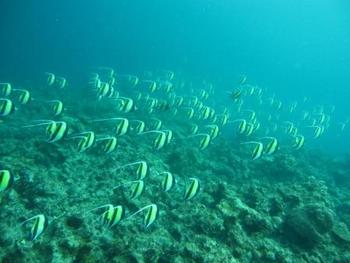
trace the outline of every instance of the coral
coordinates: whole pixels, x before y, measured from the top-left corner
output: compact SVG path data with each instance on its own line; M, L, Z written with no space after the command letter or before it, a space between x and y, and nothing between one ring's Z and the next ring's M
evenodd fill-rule
M255 161L242 157L236 143L219 137L203 152L189 143L183 127L164 118L164 126L174 131L175 141L166 149L157 152L146 142L135 135L120 136L117 151L107 156L95 149L78 154L69 140L50 145L33 132L6 128L2 123L2 132L9 136L1 138L0 156L2 164L7 164L16 175L16 181L10 190L1 193L0 230L0 261L6 263L36 262L40 263L53 262L149 262L162 263L203 262L208 263L223 262L295 263L323 262L344 263L350 262L350 238L349 234L350 208L347 174L348 164L343 164L322 156L312 156L308 150L297 152L286 150ZM127 216L149 203L156 203L159 208L159 216L153 225L145 229L142 225L142 214L130 220L123 221L111 228L103 227L100 222L101 211L91 210L107 203L125 206ZM145 191L140 198L133 200L128 199L128 188L111 190L115 186L137 178L130 170L116 171L117 167L137 160L146 160L150 166L150 173L145 179ZM71 109L75 117L63 116L72 125L70 134L90 129L92 119L101 117L99 113L91 110L90 104ZM45 213L49 220L49 226L38 240L31 242L25 239L29 233L19 225L23 220L39 213ZM184 187L188 182L189 177L199 178L201 185L200 193L192 200L185 201L183 197ZM161 178L157 174L163 171L171 171L176 179L176 186L168 192L163 192L160 187ZM37 114L37 109L33 108L15 121L13 126L20 127L33 115ZM106 110L106 115L115 116L108 106L101 102L101 111ZM132 118L144 117L143 113L135 112ZM67 96L67 102L80 99ZM102 135L107 131L95 127Z

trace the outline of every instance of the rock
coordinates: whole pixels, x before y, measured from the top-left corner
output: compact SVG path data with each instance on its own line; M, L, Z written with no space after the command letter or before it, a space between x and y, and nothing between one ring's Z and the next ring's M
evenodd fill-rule
M338 256L335 260L334 263L350 263L350 254L348 253L346 253L346 254Z
M74 229L79 229L83 224L83 220L81 218L74 216L71 216L67 217L66 221L66 225L69 227L73 228Z
M241 222L243 226L245 231L250 234L260 232L267 232L269 231L273 228L267 218L256 212L254 213L242 213L242 215Z
M332 233L335 237L341 241L350 242L350 233L346 224L342 222L339 222L335 224L332 230Z
M284 206L282 200L278 199L274 197L275 198L270 198L269 203L269 212L271 216L273 216L278 215L282 213L284 209Z
M289 212L286 216L284 223L284 231L287 237L290 241L303 248L308 248L313 247L323 241L323 236L332 230L334 223L333 212L329 209L323 206L315 205L307 205L300 208L294 209Z

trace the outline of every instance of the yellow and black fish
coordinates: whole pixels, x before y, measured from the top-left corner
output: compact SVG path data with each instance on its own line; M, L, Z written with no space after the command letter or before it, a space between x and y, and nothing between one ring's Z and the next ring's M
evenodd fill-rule
M9 96L12 92L12 85L9 83L0 83L0 96L5 96L5 97Z
M18 98L19 103L23 105L25 105L29 103L31 99L31 95L29 91L24 89L14 89L12 90L19 93Z
M154 118L152 119L153 123L151 125L151 129L153 130L157 130L157 131L161 129L162 127L162 121L159 119Z
M163 178L161 182L161 187L164 192L166 192L170 190L174 187L175 183L175 178L172 173L168 172L163 172L158 175L163 175Z
M108 227L109 228L113 227L114 226L120 222L124 217L125 213L124 207L120 205L116 206L110 205L106 211L101 215L101 220L103 225Z
M172 143L171 142L173 137L173 132L170 130L163 130L163 131L166 135L166 144Z
M52 100L54 101L50 101L54 103L52 110L53 109L54 116L58 116L61 115L62 111L63 112L64 107L62 102L58 100Z
M230 98L235 102L240 99L242 94L242 90L238 88L236 89L234 89L230 94Z
M133 99L124 97L119 97L114 100L116 100L120 102L119 109L119 111L126 113L127 113L131 112L134 108L134 103Z
M148 210L147 211L145 214L143 222L144 227L147 228L154 223L158 216L158 208L156 204L150 204L140 209L128 217L126 218L129 219L144 211L144 210Z
M66 122L62 121L54 121L50 123L49 123L47 128L46 131L46 132L48 136L48 142L50 142L50 143L58 141L64 138L66 135L68 131L68 127Z
M29 240L33 241L37 239L44 231L47 228L48 224L47 219L44 214L39 214L37 215L32 217L28 219L21 223L21 225L26 224L31 221L34 221L31 227L29 238Z
M112 136L107 136L109 137L100 138L95 141L97 142L102 141L104 142L103 145L102 151L107 154L111 153L111 152L115 151L116 147L117 147L118 141L116 137Z
M200 190L200 184L198 179L194 178L189 178L190 182L185 189L184 196L183 195L184 200L190 200L197 196Z
M132 120L129 122L134 123L135 123L137 124L133 126L133 124L131 128L131 129L137 133L135 134L140 134L144 132L146 126L144 121L138 120Z
M15 107L12 101L8 99L0 98L0 116L7 116L15 112Z
M137 180L142 180L148 175L149 171L149 167L146 161L137 161L135 162L126 164L117 168L116 170L120 170L124 169L128 167L131 167L136 166L136 171Z
M294 137L295 141L293 147L297 150L301 149L304 145L305 141L305 137L302 135L297 135Z
M162 149L165 145L167 141L167 134L163 131L153 130L152 130L145 132L141 133L141 135L148 134L152 134L152 133L157 135L153 141L153 148L157 150L158 150Z
M95 142L95 133L91 131L87 132L84 132L69 138L67 139L74 139L78 138L79 140L77 147L78 152L83 152L92 147Z
M68 132L68 127L67 123L63 121L43 120L36 120L37 124L34 124L23 126L23 128L27 128L41 126L46 126L46 132L47 138L48 136L47 142L51 142L50 143L58 141L64 138Z
M62 89L66 86L67 82L67 80L63 77L56 77L55 80L55 84L57 88Z
M264 147L262 143L260 142L253 141L249 141L249 142L240 143L243 145L254 145L253 149L252 147L252 152L251 156L252 160L254 160L258 159L263 155L263 151Z
M265 150L265 154L270 155L274 154L278 149L279 147L279 143L277 139L278 138L272 137L264 137L260 139L265 139L269 140L269 141L264 148Z
M46 72L45 74L47 77L46 82L48 86L52 86L55 82L55 75L52 73Z
M209 133L208 133L210 137L211 140L215 139L218 135L219 133L219 129L218 125L212 124L211 125L207 125L204 127L209 128Z
M0 192L2 192L10 188L14 181L14 178L12 174L9 170L0 170Z

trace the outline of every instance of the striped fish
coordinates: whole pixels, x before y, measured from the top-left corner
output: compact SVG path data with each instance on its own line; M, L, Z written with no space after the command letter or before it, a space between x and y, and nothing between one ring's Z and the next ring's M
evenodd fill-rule
M156 204L150 204L140 209L126 218L126 220L132 218L145 210L147 211L145 214L143 221L143 224L145 228L147 228L153 224L157 218L158 216L158 208Z
M116 132L115 130L117 136L121 136L126 134L129 130L129 120L125 118L109 118L105 119L100 119L94 120L91 122L96 122L113 121L117 121L116 130Z
M162 127L162 121L158 119L152 119L154 122L151 127L152 130L160 130Z
M255 160L260 158L263 154L263 150L264 148L262 143L260 142L253 141L249 141L249 142L240 143L243 145L254 145L253 149L252 147L252 152L251 156L252 160Z
M138 166L136 170L136 173L138 180L142 180L143 179L148 175L149 168L147 162L143 161L141 161L137 163Z
M197 96L193 96L193 98L192 96L189 103L187 103L191 106L193 106L197 105L197 104L199 100Z
M31 95L29 91L24 89L15 89L13 90L19 92L18 100L20 104L25 105L30 102L31 98Z
M175 74L173 71L169 70L162 70L161 74L165 77L164 78L170 81L174 78Z
M305 142L305 139L303 135L297 135L294 137L295 141L295 142L293 146L296 150L298 150L302 148Z
M119 97L114 100L118 100L120 102L119 111L126 113L129 113L132 109L133 111L134 101L130 98L123 97Z
M183 105L184 99L183 97L179 96L178 95L175 99L175 103L174 101L175 106L180 107Z
M159 150L164 147L164 146L167 141L167 134L165 132L161 131L159 131L159 132L153 143L153 147L157 150Z
M48 124L46 131L46 132L48 136L48 142L52 143L60 140L65 137L68 131L68 127L66 122L62 121L52 121L52 122Z
M136 127L137 134L142 134L140 133L144 132L145 128L145 122L141 121L140 121L138 125Z
M56 101L52 101L54 102L53 109L54 116L58 116L61 115L61 114L63 110L63 103L61 101L57 100L54 100Z
M307 126L314 129L313 138L316 139L320 137L323 133L325 129L324 130L324 126Z
M55 83L57 88L61 89L65 87L67 83L66 79L63 77L56 77L55 79Z
M116 135L119 136L125 135L128 132L129 128L129 123L128 119L124 118L119 118L119 122L116 127Z
M200 150L203 150L207 148L210 142L211 138L209 134L196 134L196 136L198 135L203 137L200 141L199 146Z
M55 82L55 75L52 73L46 72L45 74L47 77L46 82L48 86L52 86Z
M184 200L190 200L192 199L199 193L200 189L200 184L198 179L194 178L189 178L190 182L185 189L184 196L183 195Z
M211 115L211 111L210 107L207 106L206 105L202 111L200 118L203 120L207 120L210 116Z
M284 127L284 131L285 133L290 135L291 134L292 134L294 126L294 125L293 123L289 121L284 121L286 122L283 122Z
M0 94L1 96L5 96L6 97L10 95L12 91L12 85L9 83L0 83Z
M126 185L131 185L130 194L129 198L131 199L135 199L139 197L144 191L145 185L143 180L135 180L137 181L132 181L124 183L120 185L114 187L113 190L123 187L128 186Z
M144 191L144 189L145 185L143 180L139 180L132 182L132 183L130 199L133 199L131 200L138 198Z
M152 93L154 93L157 89L157 83L155 81L149 80L144 80L140 82L143 83L144 83L147 89Z
M109 67L99 67L98 70L101 75L107 77L107 78L109 77L113 77L115 73L114 69Z
M44 231L47 228L48 224L47 219L44 214L39 214L37 215L32 217L28 219L21 223L21 225L25 224L31 221L34 221L31 227L29 239L32 241L36 240Z
M264 148L265 149L265 153L268 155L272 155L273 154L278 150L279 144L278 140L274 137L264 137L261 139L266 139L270 140Z
M238 126L238 133L240 134L244 134L247 130L247 124L248 124L246 120L244 119L235 119L237 120L229 121L229 123L234 123L238 122L239 123Z
M185 116L186 114L187 119L192 119L195 113L194 109L191 107L182 107L181 109L185 111Z
M145 228L147 228L154 223L158 216L158 209L157 205L153 204L150 205L145 207L138 211L141 211L145 209L147 209L147 211L144 217L143 224Z
M110 204L109 203L108 208L101 216L101 220L103 225L108 227L109 228L110 228L116 225L124 218L125 214L125 210L122 205L114 206Z
M245 134L246 136L250 136L254 131L255 125L251 123L247 123L246 126Z
M168 172L164 172L159 174L160 175L164 174L163 178L161 182L161 187L164 192L166 192L170 190L174 187L175 183L175 178L172 173Z
M11 114L15 111L15 107L12 101L8 99L6 99L0 98L0 116L7 116Z
M104 153L108 154L112 152L116 149L118 141L116 137L110 136L111 137L100 138L96 140L97 142L100 141L104 141L104 142L102 150Z
M161 89L165 91L165 93L169 94L172 90L173 88L173 84L170 82L165 82L161 84Z
M190 130L190 134L191 136L197 134L198 130L199 130L199 126L195 124L192 124Z
M112 85L109 91L106 96L107 98L114 99L119 97L119 92L115 90L117 89L113 88L115 87L113 86Z
M146 126L144 121L138 120L132 120L129 122L133 122L137 124L133 127L132 126L132 130L135 130L136 134L140 134L144 132Z
M113 90L113 86L115 83L116 82L115 77L111 76L109 76L109 79L108 77L107 82L111 87Z
M210 129L209 133L208 133L210 137L211 140L215 139L218 135L219 133L219 129L218 125L213 124L211 125L206 125L205 127Z
M243 75L241 76L240 77L238 82L240 85L244 85L245 84L247 80L247 76Z
M142 135L147 134L152 134L152 133L157 135L153 141L153 148L157 150L158 150L162 149L165 145L167 141L167 136L166 132L162 131L154 130L149 130L151 131L147 131L140 134Z
M171 141L173 137L173 132L170 130L164 130L162 131L166 133L166 144L169 144Z
M98 87L97 88L97 97L100 98L108 96L106 95L110 92L111 86L108 84L110 83L104 82L100 82Z
M198 137L202 137L201 138L199 142L199 146L198 144L200 150L203 150L208 147L211 138L209 134L203 133L197 133L199 134L195 134L188 137L191 138Z
M67 84L67 82L66 78L62 77L56 77L55 81L58 88L60 89L64 88Z
M243 90L236 88L238 89L233 90L230 94L230 98L234 101L236 101L241 97L242 91Z
M77 148L78 152L83 152L92 147L95 142L95 133L91 131L87 132L85 132L80 134L77 136L72 137L69 139L78 138L80 139Z
M139 83L139 79L138 77L133 75L129 75L128 78L129 83L133 86L135 86Z
M0 192L2 192L10 188L13 183L14 179L10 171L8 170L0 170Z
M253 122L256 118L256 112L252 110L244 110L244 112L248 113L248 118L246 119L250 122Z
M147 176L149 171L149 167L146 161L136 161L138 162L129 163L119 167L115 170L118 170L133 166L136 166L136 175L138 180L142 180Z
M221 126L225 126L228 122L229 116L228 118L228 114L224 113L225 114L220 114L216 116L220 118L219 119L218 121Z

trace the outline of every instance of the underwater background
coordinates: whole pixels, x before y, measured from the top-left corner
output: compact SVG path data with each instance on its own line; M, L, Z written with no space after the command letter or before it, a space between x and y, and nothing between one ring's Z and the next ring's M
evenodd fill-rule
M1 0L0 5L0 237L0 262L207 262L350 263L350 154L350 115L349 111L350 85L350 2L343 0L260 0L180 0L126 1L112 0L37 1Z

